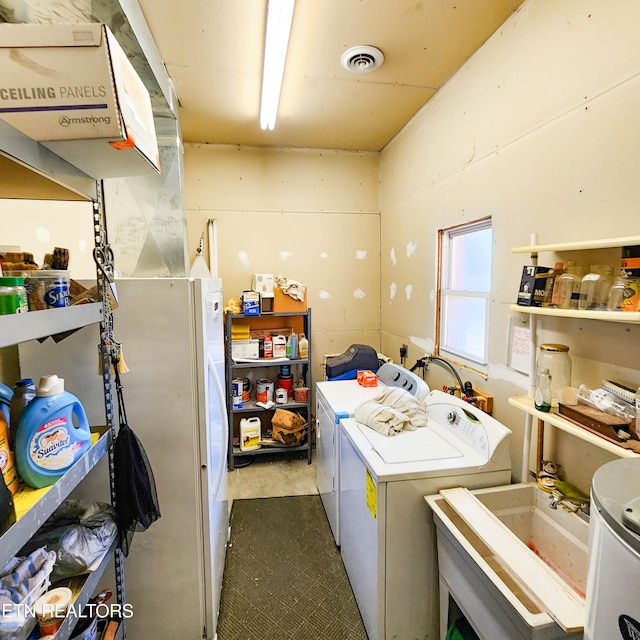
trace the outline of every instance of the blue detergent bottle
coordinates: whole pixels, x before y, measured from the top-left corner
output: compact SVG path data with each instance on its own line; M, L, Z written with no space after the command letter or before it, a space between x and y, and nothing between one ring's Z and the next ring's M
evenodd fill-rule
M2 410L8 425L10 421L10 404L13 394L13 390L8 386L0 382L0 412Z
M79 400L72 394L64 390L64 380L56 375L50 375L40 378L35 397L24 409L19 421L16 436L15 458L19 475L25 483L34 488L40 488L54 484L91 446L91 437L90 426L84 409Z

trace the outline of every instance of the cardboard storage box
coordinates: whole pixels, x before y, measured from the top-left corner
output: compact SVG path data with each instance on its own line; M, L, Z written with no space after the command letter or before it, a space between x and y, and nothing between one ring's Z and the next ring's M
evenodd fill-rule
M260 294L260 314L273 313L274 309L274 277L272 273L252 274L252 289Z
M520 286L517 298L517 304L521 306L528 306L541 307L548 276L547 274L552 268L540 266L524 266L522 274Z
M259 341L254 339L250 340L232 340L232 357L235 359L259 359Z
M262 295L260 296L273 297L274 293L274 277L272 273L252 274L252 290L256 291Z
M243 314L246 316L259 315L260 311L259 304L260 306L260 297L258 293L254 291L244 291L242 295L243 309Z
M0 116L15 128L48 148L96 179L159 172L160 164L152 107L148 91L115 38L106 25L90 22L86 24L0 24L0 64L2 68L2 82L0 88Z
M275 297L274 298L274 313L303 312L307 310L307 292L305 287L304 301L300 301L296 300L284 293L282 289L276 287L274 290Z

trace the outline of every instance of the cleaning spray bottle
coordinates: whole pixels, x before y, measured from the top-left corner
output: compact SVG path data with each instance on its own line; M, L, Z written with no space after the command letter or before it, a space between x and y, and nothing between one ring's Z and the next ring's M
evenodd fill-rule
M64 390L64 380L56 375L48 375L40 378L35 397L24 409L17 428L15 454L18 473L25 483L34 488L40 488L54 484L91 446L91 437L90 426L84 409L79 400L72 394Z

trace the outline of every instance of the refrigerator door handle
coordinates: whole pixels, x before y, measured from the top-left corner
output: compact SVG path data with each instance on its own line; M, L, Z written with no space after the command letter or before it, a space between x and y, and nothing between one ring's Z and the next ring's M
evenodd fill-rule
M228 447L229 428L228 424L226 408L226 399L217 370L211 356L208 357L208 366L209 374L213 381L216 392L220 405L220 413L221 415L223 444L221 453L224 457L222 462L219 466L219 472L215 484L213 495L217 495L223 477L226 472L226 454Z

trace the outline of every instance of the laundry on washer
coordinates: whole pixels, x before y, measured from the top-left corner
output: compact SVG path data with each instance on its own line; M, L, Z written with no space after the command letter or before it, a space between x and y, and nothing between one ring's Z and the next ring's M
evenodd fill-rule
M394 435L403 430L412 431L420 427L426 427L427 420L426 407L423 401L401 387L391 387L385 389L374 398L365 402L355 409L354 417L360 422L385 435Z
M356 421L365 425L386 436L392 436L397 434L406 429L411 429L411 421L405 414L394 408L380 403L375 400L371 400L365 402L356 408L354 417Z
M426 407L423 401L406 390L400 387L391 387L382 391L380 395L376 396L375 401L393 408L399 411L408 417L411 422L411 429L426 427L427 421Z

